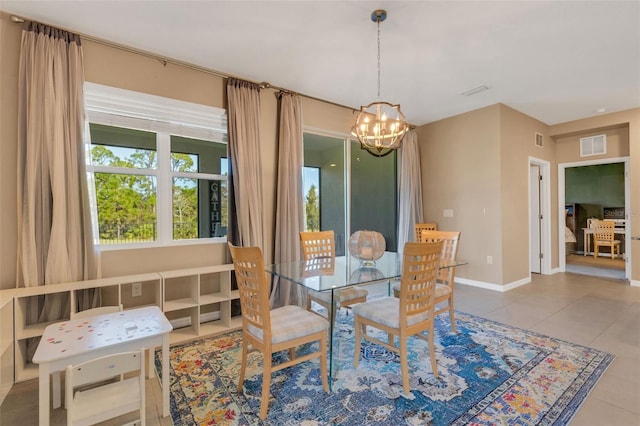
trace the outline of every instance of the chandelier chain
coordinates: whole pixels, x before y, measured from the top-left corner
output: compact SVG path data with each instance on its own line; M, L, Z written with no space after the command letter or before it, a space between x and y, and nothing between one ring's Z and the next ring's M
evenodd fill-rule
M381 97L380 91L381 71L381 67L380 62L381 64L380 31L380 25L381 19L379 16L377 19L377 100L380 101Z

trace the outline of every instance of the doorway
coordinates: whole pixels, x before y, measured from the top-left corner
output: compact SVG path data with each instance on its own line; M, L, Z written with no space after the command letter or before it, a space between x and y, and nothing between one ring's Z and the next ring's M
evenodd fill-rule
M628 280L631 275L631 264L628 260L631 251L629 215L630 203L629 157L621 157L570 163L562 163L558 165L559 224L559 254L559 268L563 271ZM590 234L583 231L588 228L587 218L608 219L612 211L618 211L619 220L616 225L617 239L622 239L623 253L622 259L615 259L600 257L596 259L592 254ZM591 191L587 193L578 189L579 195L575 193L577 178L591 176L586 183L577 185ZM570 231L562 232L562 225L568 230L573 223L573 243L569 242Z

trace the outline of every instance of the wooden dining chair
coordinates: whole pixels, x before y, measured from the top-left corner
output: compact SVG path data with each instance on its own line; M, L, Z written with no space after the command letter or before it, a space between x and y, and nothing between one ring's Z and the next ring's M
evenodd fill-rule
M329 325L327 320L298 306L288 305L270 311L269 298L270 287L265 275L263 256L260 247L237 247L228 242L232 257L239 292L242 315L242 355L238 391L243 392L249 345L263 354L263 378L261 395L260 418L264 420L267 415L272 371L277 371L319 357L322 381L325 392L328 392L327 353L327 337ZM296 358L296 347L310 342L319 342L319 350ZM289 350L289 360L272 366L272 354L284 350Z
M434 347L434 313L436 282L443 244L443 241L422 243L409 242L405 244L403 255L403 269L401 277L399 298L385 297L353 306L355 335L354 365L358 367L360 356L361 338L380 345L400 355L401 372L404 393L409 396L408 352L407 341L410 336L420 337L428 342L431 365L434 376L438 379L438 373ZM388 343L367 334L367 325L388 333ZM395 347L395 336L399 337L399 345ZM428 332L427 337L422 332Z
M92 425L138 410L139 424L145 426L145 373L144 348L140 351L128 352L109 355L75 365L69 365L65 371L66 378L65 382L67 409L67 426ZM128 378L115 382L104 382L110 377L127 374ZM107 383L82 390L77 389L98 382ZM137 372L136 376L130 377L131 372Z
M302 254L302 258L306 262L316 259L325 258L335 258L335 248L334 231L329 230L327 231L312 231L300 232L300 238ZM340 307L349 307L357 303L365 302L368 295L368 290L355 286L336 291ZM333 312L333 316L332 321L335 317L336 309L331 309L331 293L309 290L307 301L307 309L311 311L311 303L312 301L322 306L329 312Z
M443 241L441 260L441 266L439 270L438 275L435 297L436 308L435 316L448 311L450 318L451 329L454 333L457 332L455 321L454 300L454 291L455 267L446 265L455 262L457 255L459 241L461 233L457 231L422 231L421 236L421 241L426 242ZM399 298L399 282L393 285L394 296ZM437 306L445 302L445 306L439 307Z
M599 257L599 250L601 246L609 247L612 259L615 259L615 254L620 255L621 240L615 240L615 222L610 220L598 220L594 222L594 231L593 235L594 245L594 258Z
M437 229L437 223L416 223L415 226L415 241L418 242L422 242L422 231L428 230L429 231L436 231Z

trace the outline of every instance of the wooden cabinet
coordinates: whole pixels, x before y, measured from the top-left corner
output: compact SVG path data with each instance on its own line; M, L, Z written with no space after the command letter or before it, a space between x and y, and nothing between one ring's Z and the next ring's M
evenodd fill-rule
M171 344L191 340L208 335L214 335L241 328L242 324L240 316L232 317L231 302L239 298L238 290L231 290L231 272L233 268L232 264L214 266L161 272L163 293L163 311L174 327L170 337Z

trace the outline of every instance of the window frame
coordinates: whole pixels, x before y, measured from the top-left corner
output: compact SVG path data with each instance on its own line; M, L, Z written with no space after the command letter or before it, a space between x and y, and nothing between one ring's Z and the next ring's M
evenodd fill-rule
M86 112L85 135L87 179L90 192L92 219L96 245L102 250L117 250L150 247L159 247L214 243L226 243L227 237L206 237L177 240L173 240L173 178L180 178L229 181L227 175L197 172L181 172L171 170L171 135L226 144L228 143L226 110L220 108L172 99L93 83L85 82L84 88L85 108ZM100 244L98 229L98 216L95 192L94 173L110 173L134 175L152 176L156 178L157 240L148 242ZM93 165L91 159L91 139L89 129L89 123L153 132L156 136L157 169L128 168Z

